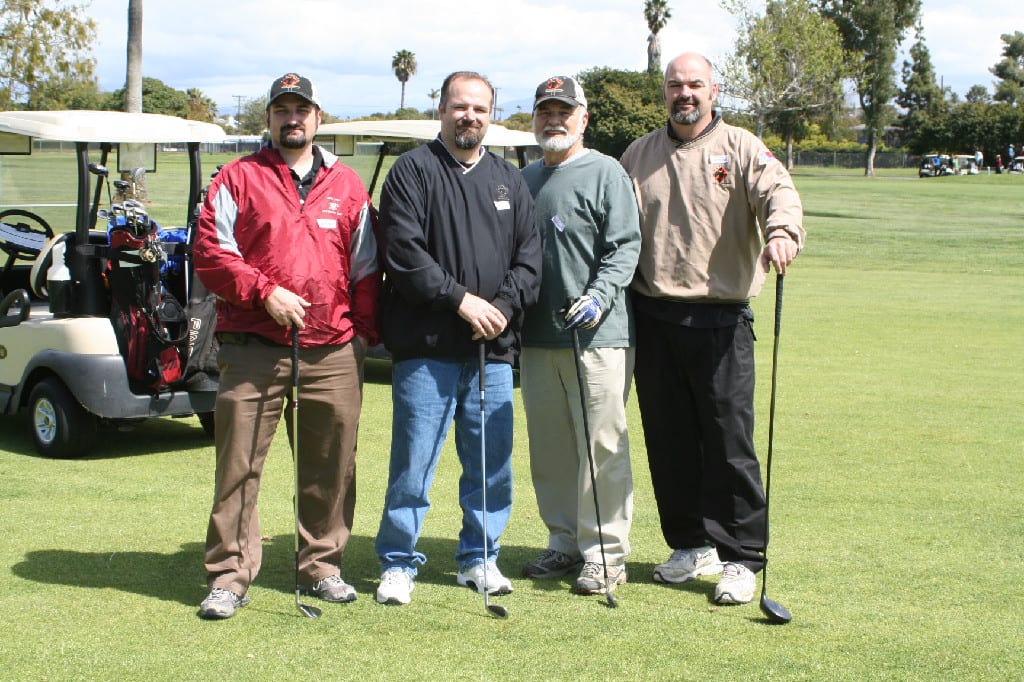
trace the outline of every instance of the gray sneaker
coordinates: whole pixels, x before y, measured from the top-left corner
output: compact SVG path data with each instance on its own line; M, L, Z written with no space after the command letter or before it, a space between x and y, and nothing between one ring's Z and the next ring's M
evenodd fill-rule
M226 619L233 616L237 608L246 606L249 602L248 596L239 596L224 588L213 588L205 599L201 602L199 616L204 619Z
M667 583L683 583L694 579L698 576L717 574L723 570L716 548L709 546L695 548L674 550L668 561L654 567L653 577L656 582Z
M596 562L586 562L573 587L573 592L580 595L601 594L605 593L604 567L602 563ZM625 565L612 566L607 567L608 578L610 585L609 591L613 591L619 585L627 583L627 573Z
M306 587L302 588L303 592L317 597L322 600L333 603L348 603L356 600L357 596L355 589L344 581L339 575L333 575L316 582L312 587Z
M534 560L524 565L522 573L526 577L544 579L560 577L575 570L583 564L583 559L579 557L574 557L559 551L551 549L546 549Z

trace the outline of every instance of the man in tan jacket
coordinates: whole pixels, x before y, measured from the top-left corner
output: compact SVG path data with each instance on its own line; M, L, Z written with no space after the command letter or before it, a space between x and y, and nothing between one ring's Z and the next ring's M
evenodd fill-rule
M782 275L803 246L802 206L789 174L759 139L747 131L724 123L712 105L718 94L711 63L702 55L684 52L668 64L663 92L670 117L668 125L633 142L620 160L634 182L640 206L642 241L638 267L632 286L637 328L635 382L663 535L673 551L668 561L655 567L654 577L658 582L682 583L701 575L723 573L713 597L718 604L743 604L753 600L756 573L764 567L765 533L765 497L753 441L754 346L753 317L747 301L758 294L772 265Z

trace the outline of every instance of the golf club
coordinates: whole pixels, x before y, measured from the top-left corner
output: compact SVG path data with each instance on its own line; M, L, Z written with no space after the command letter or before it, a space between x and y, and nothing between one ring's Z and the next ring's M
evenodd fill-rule
M310 618L316 619L323 615L321 609L302 603L300 596L301 590L299 582L299 556L300 510L299 499L300 491L298 453L298 444L299 424L298 420L299 352L299 334L298 327L294 325L291 328L291 398L292 420L292 451L295 481L294 500L295 531L294 554L295 598L296 608L304 615Z
M617 602L611 592L611 587L609 582L598 497L593 451L591 440L583 370L578 331L574 326L571 330L576 373L579 388L584 434L586 444L589 468L601 556L604 576L605 594L608 607L613 608L617 607Z
M782 624L790 622L792 617L788 609L778 602L768 598L766 594L767 572L767 550L769 526L769 507L773 446L774 422L776 398L777 368L784 276L778 273L776 280L776 294L774 334L769 421L769 439L766 469L765 496L766 500L765 517L765 565L762 571L762 587L760 597L760 609L770 622Z
M481 466L482 488L482 522L484 567L483 574L483 591L485 608L491 614L500 618L506 618L508 614L507 610L504 606L490 604L487 580L488 552L487 509L486 495L487 489L486 451L486 418L485 403L486 365L486 343L484 339L479 340L479 382L480 402Z

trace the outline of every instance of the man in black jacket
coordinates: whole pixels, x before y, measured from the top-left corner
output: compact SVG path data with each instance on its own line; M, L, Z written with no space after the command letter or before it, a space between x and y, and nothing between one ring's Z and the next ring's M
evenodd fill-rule
M517 168L481 148L493 102L493 85L475 72L455 72L443 82L439 106L441 129L439 138L398 158L382 187L380 227L386 275L381 302L381 323L385 344L393 357L393 424L389 481L376 548L383 572L376 596L379 603L408 604L418 566L427 559L415 549L429 505L428 490L450 425L454 419L456 447L463 471L459 484L462 524L456 556L458 584L494 594L511 593L512 585L497 568L498 540L509 518L512 499L512 367L518 354L524 309L536 301L540 284L541 252L531 195ZM481 471L481 438L478 346L486 344L486 472ZM483 480L486 474L488 510L482 510ZM488 538L483 538L483 513L487 514Z

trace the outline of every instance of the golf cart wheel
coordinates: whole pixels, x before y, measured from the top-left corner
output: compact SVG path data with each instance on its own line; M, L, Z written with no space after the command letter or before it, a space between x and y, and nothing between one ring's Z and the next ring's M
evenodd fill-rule
M206 412L204 413L198 413L197 416L201 426L204 432L208 437L213 438L215 433L214 425L215 423L215 412Z
M44 456L55 458L76 458L88 454L97 437L97 419L83 408L60 380L52 377L43 380L34 386L30 394L29 402L32 436L37 451Z

